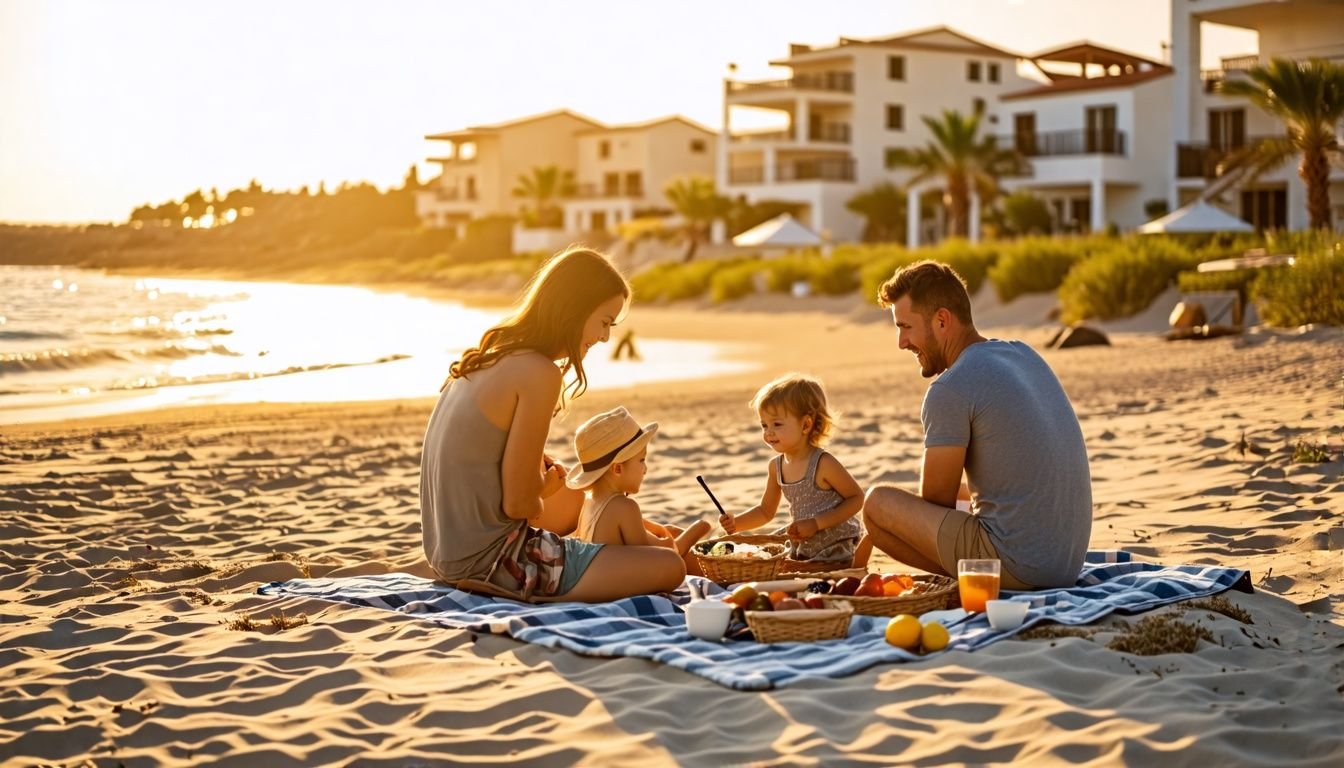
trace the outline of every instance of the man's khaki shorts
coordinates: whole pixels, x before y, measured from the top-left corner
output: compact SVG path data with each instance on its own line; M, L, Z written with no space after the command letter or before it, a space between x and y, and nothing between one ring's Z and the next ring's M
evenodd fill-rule
M957 509L948 509L938 531L938 555L940 563L946 572L955 577L958 571L957 564L959 559L997 559L1001 560L1000 577L1002 588L1013 590L1031 590L1036 588L1016 578L1006 567L987 531L977 516Z

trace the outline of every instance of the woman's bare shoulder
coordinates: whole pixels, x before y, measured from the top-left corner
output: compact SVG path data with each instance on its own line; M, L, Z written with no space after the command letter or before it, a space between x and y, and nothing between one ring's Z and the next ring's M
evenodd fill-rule
M540 353L528 351L509 355L501 359L493 366L500 377L519 384L530 384L534 385L538 383L555 384L561 381L563 375L555 363Z

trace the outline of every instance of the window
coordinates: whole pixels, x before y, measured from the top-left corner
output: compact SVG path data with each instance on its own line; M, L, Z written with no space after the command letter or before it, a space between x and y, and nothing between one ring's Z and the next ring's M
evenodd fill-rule
M1033 156L1038 154L1036 135L1036 121L1034 112L1014 113L1014 145L1017 151L1026 156Z
M987 63L987 78L990 83L998 83L1000 80L1000 65L997 63Z
M888 56L888 76L889 80L898 81L905 81L905 56Z
M465 198L468 200L475 200L477 196L476 191L475 176L467 176L465 179Z
M625 195L633 197L642 197L644 193L643 189L641 172L636 171L625 173Z
M611 148L609 140L601 140L598 145L598 155L599 159L605 159L610 157Z
M886 126L888 130L904 131L903 106L901 105L888 104L886 108Z
M706 150L707 145L704 139L692 139L690 142L690 150L692 153L703 154Z
M983 113L986 106L984 99L978 97L973 99L972 106L972 113Z
M967 80L974 82L979 82L981 79L981 66L979 61L969 61L967 67Z
M1254 226L1258 231L1286 228L1286 188L1261 188L1241 191L1241 218Z
M607 197L615 197L619 195L620 174L613 172L604 173L603 195Z
M1085 149L1088 154L1096 153L1113 154L1122 153L1117 130L1117 111L1115 105L1085 106Z
M1241 108L1208 110L1208 142L1211 149L1222 152L1226 152L1242 147L1245 143L1245 110Z

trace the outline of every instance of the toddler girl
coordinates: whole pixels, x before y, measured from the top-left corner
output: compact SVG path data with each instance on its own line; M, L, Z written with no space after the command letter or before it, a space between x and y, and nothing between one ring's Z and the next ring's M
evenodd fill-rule
M837 567L865 566L871 550L858 516L863 504L863 490L838 460L820 447L829 437L833 424L821 382L798 374L788 374L769 383L759 390L750 404L759 414L763 440L780 455L768 462L766 487L760 503L738 517L726 512L719 521L728 534L765 526L776 515L781 495L789 501L791 521L784 531L788 536L790 559L836 562Z

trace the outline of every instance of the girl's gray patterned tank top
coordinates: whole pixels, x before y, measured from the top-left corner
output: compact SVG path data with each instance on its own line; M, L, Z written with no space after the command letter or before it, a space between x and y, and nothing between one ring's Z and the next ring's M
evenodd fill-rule
M818 488L816 476L821 457L827 452L815 448L809 459L804 476L796 482L786 484L783 474L783 455L776 462L777 478L784 496L790 504L791 517L794 521L816 517L835 508L843 501L843 497L833 489ZM856 514L838 525L820 531L810 539L799 542L789 541L789 557L799 560L852 561L855 548L863 533L861 522Z

